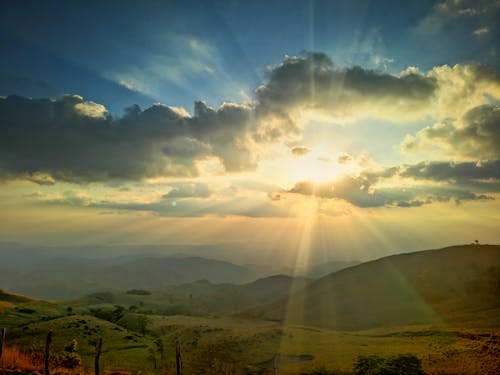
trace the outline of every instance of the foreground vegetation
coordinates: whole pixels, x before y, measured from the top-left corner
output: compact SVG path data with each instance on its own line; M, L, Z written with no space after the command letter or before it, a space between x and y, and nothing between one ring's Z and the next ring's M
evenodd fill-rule
M478 373L491 374L498 373L500 367L497 359L500 354L500 332L494 329L486 330L457 330L450 327L413 326L360 331L338 331L302 326L285 326L276 322L240 319L229 317L201 317L149 315L130 313L114 323L88 315L68 315L8 328L6 348L16 347L25 363L28 354L40 359L46 334L49 330L54 331L52 349L54 359L74 340L78 343L77 355L82 358L80 372L92 373L96 339L101 336L104 342L101 360L102 367L106 370L119 370L128 372L175 373L175 342L180 339L184 374L259 374L272 373L273 360L276 353L280 353L279 366L281 374L317 374L360 373L360 358L389 358L410 353L420 360L424 372L430 374L465 374ZM146 322L145 331L139 332L138 320ZM31 367L40 370L40 365L35 361ZM2 365L8 368L5 357Z

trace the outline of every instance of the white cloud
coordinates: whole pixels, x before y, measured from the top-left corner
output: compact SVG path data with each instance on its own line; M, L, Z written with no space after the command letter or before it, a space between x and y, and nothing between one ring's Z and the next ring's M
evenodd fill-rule
M473 31L473 34L478 37L481 37L486 35L490 33L490 29L487 27L482 27Z

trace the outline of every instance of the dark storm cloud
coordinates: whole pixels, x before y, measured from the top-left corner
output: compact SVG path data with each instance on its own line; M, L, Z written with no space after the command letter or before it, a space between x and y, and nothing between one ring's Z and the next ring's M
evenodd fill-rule
M320 53L311 53L303 57L286 57L283 63L269 71L269 82L257 90L257 98L260 110L273 113L286 113L289 109L298 108L312 108L340 114L349 114L353 111L367 106L376 107L391 103L391 109L403 112L411 112L419 108L431 98L437 86L436 80L419 74L411 73L401 76L395 76L364 69L360 67L339 68L335 67L332 61L327 55Z
M208 107L202 103L197 103L195 117L190 117L178 109L162 105L155 105L143 111L137 106L130 107L123 117L115 119L108 115L103 106L92 102L85 102L80 96L67 96L57 100L27 98L13 96L0 99L0 175L4 178L26 178L38 183L49 184L55 179L75 182L98 181L112 178L123 179L137 179L159 176L193 176L197 174L195 161L211 155L219 156L227 171L243 170L254 167L255 163L245 140L245 135L250 125L250 109L246 106L234 104L223 105L217 110Z

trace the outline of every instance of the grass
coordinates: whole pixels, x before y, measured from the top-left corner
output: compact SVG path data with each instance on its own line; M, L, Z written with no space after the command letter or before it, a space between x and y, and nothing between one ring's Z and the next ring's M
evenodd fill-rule
M149 329L158 335L165 343L165 363L173 363L175 350L174 343L177 338L181 340L185 368L194 373L201 367L210 368L224 362L235 374L265 371L271 367L272 358L278 351L281 355L280 374L312 373L313 369L344 373L352 372L354 362L358 355L369 355L374 354L385 357L397 354L413 353L422 360L424 368L429 374L448 373L477 373L479 369L488 370L480 373L494 373L500 369L497 360L500 334L499 330L458 331L452 327L410 326L363 331L338 331L301 326L282 326L277 323L247 320L238 320L225 317L217 318L178 316L174 317L150 316Z
M7 346L3 348L3 352L2 356L0 360L0 367L4 369L20 370L22 371L31 372L39 370L43 368L43 364L38 361L34 360L32 356L20 350L19 348Z
M10 328L28 324L39 321L53 319L59 316L63 316L66 312L66 311L64 306L43 301L32 300L28 302L15 303L7 301L0 301L0 327Z
M95 350L95 344L99 336L103 338L101 362L105 368L114 369L121 369L125 366L128 371L136 371L152 367L148 362L149 349L154 347L152 339L141 335L135 332L128 331L124 328L112 323L86 315L70 315L47 321L41 321L8 330L7 339L19 347L26 348L34 347L42 348L48 331L53 331L53 336L51 348L55 352L60 351L74 339L78 341L79 353L82 357L84 368L88 370L93 368L93 361Z
M3 350L2 358L0 360L0 373L5 372L5 370L12 370L18 373L43 373L44 366L43 359L38 358L30 353L22 350L15 346L5 346ZM87 375L91 373L85 371L81 368L69 369L51 365L50 368L51 373L57 374L76 375Z
M109 371L155 373L154 364L165 374L175 374L175 341L180 339L185 373L194 374L261 374L272 373L272 361L275 353L280 353L280 374L311 374L315 371L349 373L353 371L353 364L358 355L378 355L384 357L399 354L412 353L421 359L425 371L430 374L455 373L492 373L500 372L498 357L500 353L500 329L471 328L422 325L372 329L363 331L338 331L313 327L292 325L284 326L277 322L243 319L228 316L208 317L147 315L146 335L88 315L68 315L53 319L27 323L7 330L8 348L15 345L26 350L33 346L42 347L48 330L54 331L52 349L55 353L60 350L74 338L78 341L79 351L83 361L83 371L91 372L93 368L94 344L97 337L103 337L103 348L101 358L102 367ZM10 359L8 365L29 369L29 360L19 351L14 356L17 362ZM163 345L163 356L157 343L160 338ZM143 315L130 313L129 320Z

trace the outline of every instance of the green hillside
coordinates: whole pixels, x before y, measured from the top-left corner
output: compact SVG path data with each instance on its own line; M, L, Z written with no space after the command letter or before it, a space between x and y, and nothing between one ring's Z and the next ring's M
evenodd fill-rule
M329 275L320 279L286 299L251 310L247 313L252 316L291 323L340 329L364 329L374 327L432 323L432 324L483 325L499 326L497 318L500 311L500 246L492 245L467 245L391 256L358 265Z
M160 291L136 290L130 290L122 292L102 292L90 294L77 300L70 301L75 312L83 312L92 309L112 309L117 305L123 306L126 310L139 313L171 315L195 315L228 314L282 298L302 288L310 283L312 279L282 275L278 275L260 279L250 283L240 285L228 284L214 284L207 280L200 280L190 283L167 287Z

